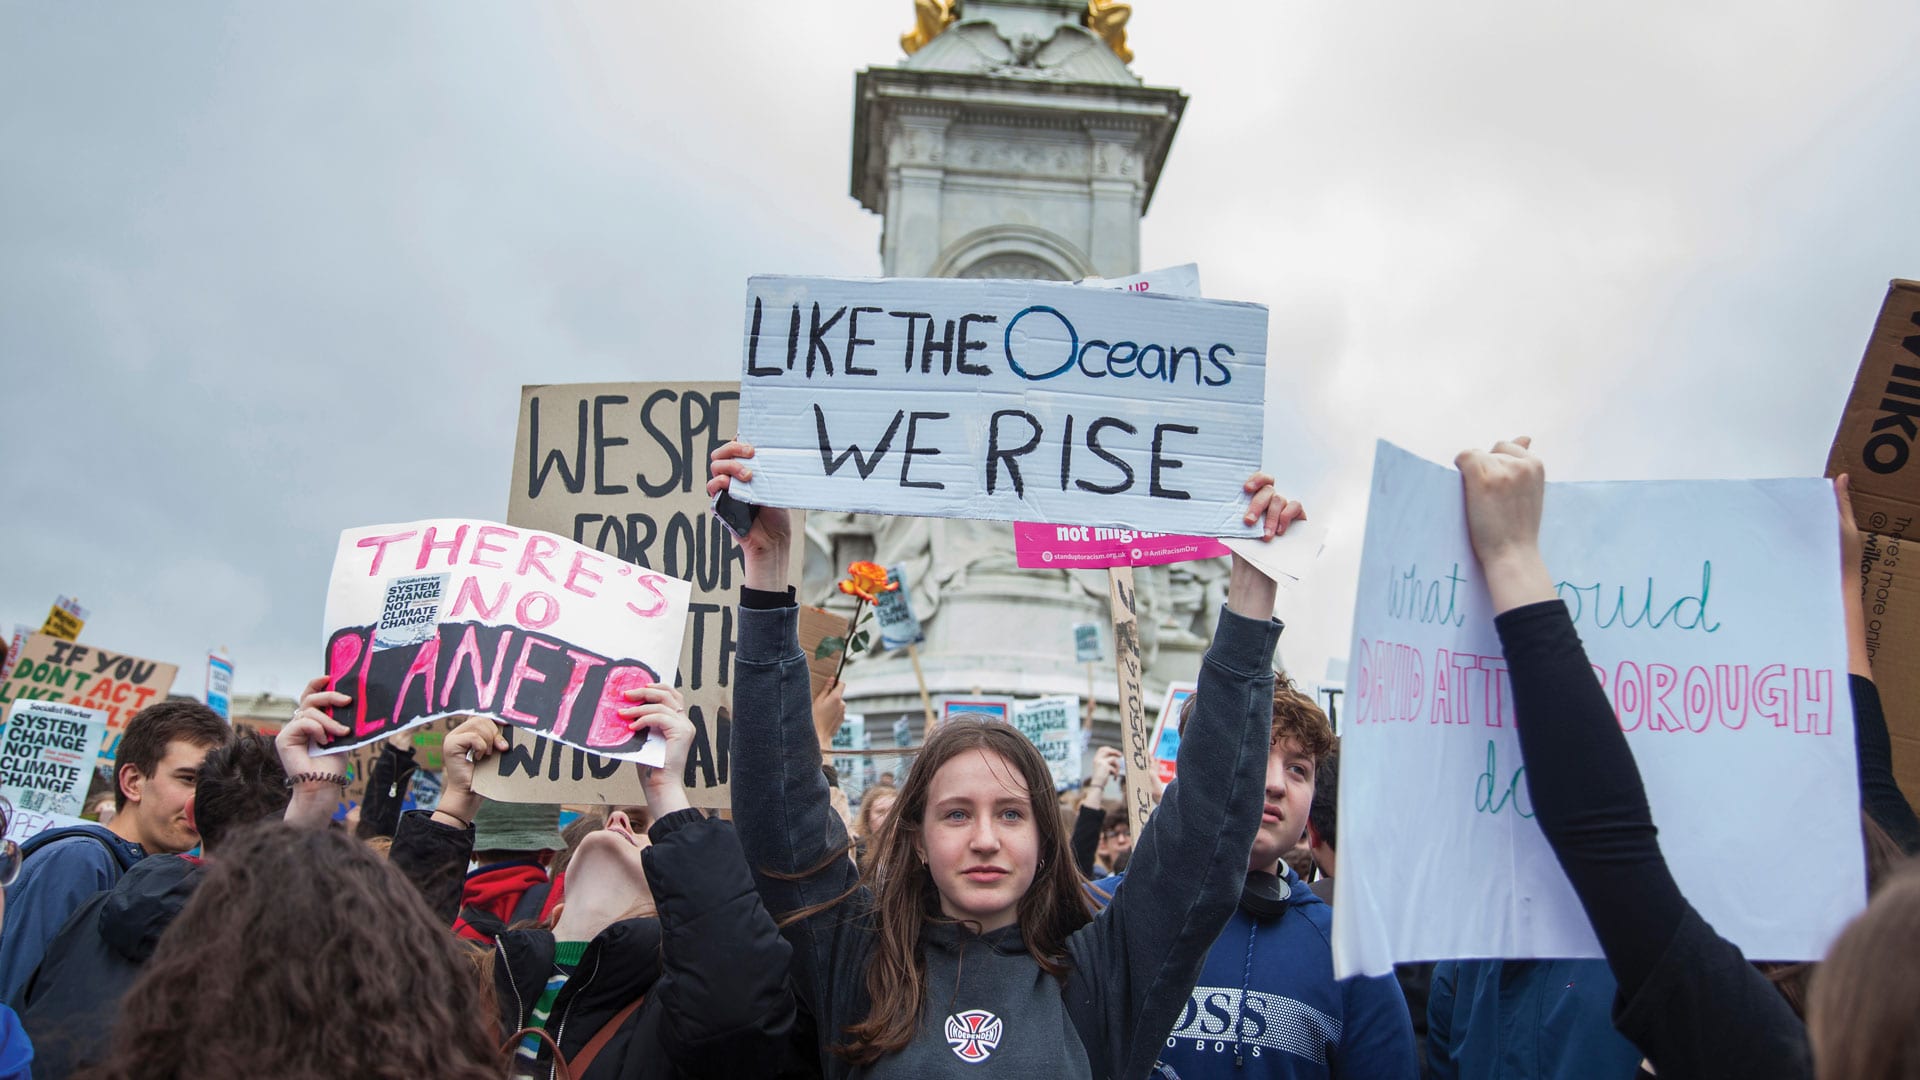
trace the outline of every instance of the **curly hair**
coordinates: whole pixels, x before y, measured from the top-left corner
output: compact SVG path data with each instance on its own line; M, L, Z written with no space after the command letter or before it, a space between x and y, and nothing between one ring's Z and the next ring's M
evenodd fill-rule
M305 1080L347 1076L377 1080L410 1080L425 1076L455 1080L501 1080L507 1064L492 1041L473 967L401 872L341 832L265 822L229 835L200 885L125 996L107 1061L79 1075L90 1080L174 1080L218 1076L253 1076Z
M1295 741L1302 752L1315 761L1316 766L1336 748L1334 732L1326 715L1312 699L1298 690L1284 671L1276 675L1273 696L1273 721L1271 743L1276 745L1288 739ZM1198 694L1192 694L1182 703L1176 726L1183 733L1197 706Z

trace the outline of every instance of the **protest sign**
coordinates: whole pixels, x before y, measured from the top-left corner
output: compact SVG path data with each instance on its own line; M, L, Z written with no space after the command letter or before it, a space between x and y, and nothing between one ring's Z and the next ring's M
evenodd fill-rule
M1161 786L1171 783L1177 776L1177 758L1181 735L1179 728L1180 712L1186 701L1197 690L1197 684L1189 682L1170 682L1156 721L1151 742L1151 766L1153 779Z
M664 384L617 383L523 386L507 522L560 534L620 560L692 582L689 623L678 667L678 682L696 731L686 779L691 802L702 807L727 805L726 745L731 721L730 687L735 639L734 614L743 557L735 541L712 515L705 488L709 455L738 431L739 384L726 381ZM475 785L486 797L511 801L558 801L537 782L516 783L483 769ZM805 544L794 544L789 579L799 584ZM799 536L804 524L797 514L792 527Z
M224 719L231 719L231 691L234 669L232 661L224 655L209 652L208 659L206 694L206 701L209 707Z
M1864 900L1864 872L1833 493L1825 480L1548 484L1540 540L1546 561L1637 762L1667 863L1683 892L1708 922L1753 960L1815 960ZM1385 973L1394 962L1460 957L1599 957L1587 919L1533 817L1505 664L1484 582L1468 540L1459 474L1382 443L1377 452L1357 600L1341 763L1340 912L1333 925L1336 974ZM1793 837L1797 871L1819 889L1779 889L1778 855L1783 837Z
M63 595L57 598L40 632L68 641L76 641L90 613L75 600Z
M16 809L8 821L4 839L20 844L43 832L53 829L92 824L77 816Z
M1867 625L1867 644L1892 739L1896 778L1904 792L1920 792L1920 580L1902 560L1902 548L1920 536L1920 464L1912 460L1911 447L1920 436L1920 283L1895 280L1889 287L1840 421L1826 466L1826 476L1849 475L1856 521L1867 535L1859 574Z
M1051 772L1056 790L1078 787L1083 777L1081 755L1082 745L1079 724L1079 697L1071 695L1057 695L1015 703L1010 722L1039 749Z
M63 702L85 708L101 710L107 714L107 734L100 749L99 762L111 766L122 729L130 718L147 705L165 698L177 674L177 666L63 640L46 634L29 635L0 685L0 708L18 699Z
M1224 556L1231 552L1221 541L1208 537L1142 532L1127 528L1080 525L1059 525L1023 522L1014 525L1017 564L1024 568L1099 569L1120 566L1148 566Z
M889 582L898 586L894 591L878 593L874 609L883 648L894 649L917 644L926 639L912 607L910 591L902 570L898 566L887 568Z
M82 812L100 746L104 741L107 718L105 712L59 702L16 700L7 708L5 728L0 733L0 791L16 810L78 817Z
M1014 706L1014 698L1001 696L974 695L970 696L941 696L935 700L942 723L959 718L1009 720Z
M621 762L537 738L520 738L508 732L513 748L505 754L494 756L477 768L473 789L488 798L522 802L550 801L577 805L623 805L644 803L643 772L638 766L621 767ZM689 753L686 782L690 796L696 791L707 792L709 798L727 791L729 711L723 706L718 713L721 723L718 739L696 739ZM831 679L838 657L815 658L819 643L829 636L846 636L849 620L821 609L801 606L799 620L799 642L808 662L811 692L816 698Z
M1076 662L1092 664L1104 659L1102 651L1098 623L1075 623L1073 628L1076 658Z
M4 658L6 662L4 667L0 667L0 677L4 677L4 673L12 670L13 661L18 658L27 638L36 632L33 628L25 624L16 623Z
M1198 265L1193 263L1179 265L1121 278L1086 278L1074 283L1079 286L1117 290L1128 292L1149 292L1188 297L1201 297Z
M904 279L872 280L757 277L748 282L740 432L757 450L751 482L734 482L733 492L750 503L828 510L1056 522L1246 536L1244 482L1260 463L1266 348L1266 309L1255 305L1032 282Z
M551 533L462 519L438 519L344 530L337 546L325 615L324 663L330 689L351 694L353 703L330 712L353 730L321 753L338 753L442 716L482 715L611 757L657 765L664 760L665 743L657 735L635 736L617 710L628 706L625 691L672 681L685 631L689 583L622 563Z
M872 757L835 753L831 761L838 776L839 786L851 805L857 805L865 789L871 782L870 774L875 771ZM871 749L871 736L866 730L865 715L849 713L830 739L830 749L834 751L867 751Z
M1249 563L1282 588L1290 587L1302 580L1325 546L1326 526L1320 521L1296 520L1288 525L1286 532L1269 539L1231 539L1223 542L1230 551Z

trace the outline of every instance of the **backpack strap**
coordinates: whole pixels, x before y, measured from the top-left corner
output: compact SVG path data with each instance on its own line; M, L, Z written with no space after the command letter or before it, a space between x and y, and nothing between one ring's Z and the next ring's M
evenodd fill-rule
M583 1080L589 1068L627 1020L639 1010L646 1000L644 994L617 1013L599 1029L576 1056L570 1060L562 1054L558 1045L546 1029L536 1026L527 1026L513 1033L501 1048L501 1054L510 1056L517 1053L519 1045L524 1038L532 1035L547 1047L554 1065L556 1080Z
M42 832L19 846L23 858L54 842L76 836L89 838L108 852L122 873L131 868L137 859L130 859L119 845L114 844L87 826L67 826Z
M645 1002L644 994L618 1012L604 1025L595 1034L569 1064L573 1074L583 1080L589 1067L626 1021L636 1013Z
M489 939L495 938L507 932L508 924L491 913L472 906L466 906L461 909L457 920L462 924Z

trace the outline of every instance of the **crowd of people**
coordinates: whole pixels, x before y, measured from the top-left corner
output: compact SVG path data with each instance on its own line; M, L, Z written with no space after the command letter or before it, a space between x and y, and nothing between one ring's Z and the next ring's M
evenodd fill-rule
M235 734L205 705L172 699L145 708L126 727L100 822L46 832L0 852L0 1077L702 1078L715 1077L1415 1078L1804 1077L1894 1080L1919 1076L1920 821L1892 778L1890 740L1867 660L1860 596L1848 587L1849 650L1870 900L1818 964L1755 965L1701 917L1668 872L1636 765L1539 549L1545 470L1524 439L1459 455L1470 537L1493 600L1536 820L1586 913L1605 960L1467 959L1404 966L1391 977L1333 977L1339 746L1325 713L1275 671L1274 583L1236 555L1223 611L1179 723L1178 775L1137 837L1109 789L1123 770L1119 750L1097 749L1082 788L1058 793L1040 751L1004 721L959 719L930 729L908 768L847 805L823 753L842 691L813 696L799 638L787 512L760 506L744 536L733 685L731 813L694 809L682 781L695 732L673 688L629 690L623 718L665 742L666 764L646 774L643 805L596 808L562 827L560 807L488 802L473 791L474 768L509 745L492 719L469 717L445 737L442 789L433 810L401 810L417 761L404 737L383 746L352 824L333 822L347 777L327 746L350 731L331 714L353 700L315 679L276 738ZM1247 481L1248 522L1273 537L1305 514L1260 474ZM753 448L732 442L713 454L710 495L751 474ZM1860 546L1841 480L1843 548L1856 567ZM1782 863L1783 889L1832 885L1795 879Z

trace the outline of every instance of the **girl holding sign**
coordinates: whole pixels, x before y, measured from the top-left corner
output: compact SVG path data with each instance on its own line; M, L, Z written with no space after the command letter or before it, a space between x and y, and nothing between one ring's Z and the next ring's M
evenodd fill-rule
M1241 895L1251 843L1261 820L1278 624L1273 618L1274 584L1236 555L1227 606L1201 672L1197 714L1181 750L1180 775L1134 848L1129 885L1096 917L1075 869L1046 765L1034 747L1003 721L956 721L930 735L859 872L845 856L848 837L829 803L786 566L791 536L787 511L761 506L740 540L746 562L736 658L732 755L735 821L768 909L787 916L796 985L817 1020L827 1077L1145 1076L1189 997L1203 959ZM1258 474L1248 482L1250 524L1263 519L1269 538L1305 515ZM752 447L732 442L713 454L710 496L751 475Z

